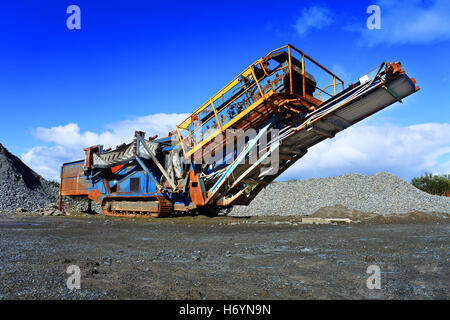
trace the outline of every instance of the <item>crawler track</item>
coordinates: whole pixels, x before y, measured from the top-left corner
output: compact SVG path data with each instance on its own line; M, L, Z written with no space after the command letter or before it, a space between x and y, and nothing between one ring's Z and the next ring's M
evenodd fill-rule
M168 217L172 215L173 209L173 205L170 200L167 199L162 196L153 196L151 197L113 197L105 198L102 204L102 213L107 216L124 217L151 217L155 218L162 217Z

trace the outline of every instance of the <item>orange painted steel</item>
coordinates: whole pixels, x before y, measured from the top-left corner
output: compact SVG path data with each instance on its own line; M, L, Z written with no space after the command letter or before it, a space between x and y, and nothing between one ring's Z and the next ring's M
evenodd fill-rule
M205 204L205 200L201 188L199 180L196 174L192 169L189 173L190 194L191 198L192 201L195 206L202 206Z
M83 170L83 163L62 167L61 174L60 188L60 192L61 196L80 195L88 195L88 184L84 175Z

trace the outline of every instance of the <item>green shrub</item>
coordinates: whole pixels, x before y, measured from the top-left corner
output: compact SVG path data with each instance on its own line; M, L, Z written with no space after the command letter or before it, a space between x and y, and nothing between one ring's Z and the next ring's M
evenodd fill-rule
M438 175L433 175L429 173L425 173L425 175L420 177L413 178L411 182L412 185L421 190L434 195L444 195L450 191L450 174Z
M55 180L50 180L49 183L54 186L59 188L59 182Z

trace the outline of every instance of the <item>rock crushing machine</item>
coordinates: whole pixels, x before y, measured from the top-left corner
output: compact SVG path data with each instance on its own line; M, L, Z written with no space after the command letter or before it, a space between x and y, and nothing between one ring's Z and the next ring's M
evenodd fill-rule
M214 216L236 205L248 205L261 190L306 154L309 148L326 139L332 138L339 132L419 90L414 79L407 76L400 63L384 63L346 87L339 77L304 53L291 45L287 45L269 53L252 64L175 128L167 137L145 139L145 132L136 132L132 142L107 151L100 145L85 148L86 159L63 164L61 171L60 196L59 205L61 210L63 196L82 196L101 204L103 214L111 216L142 216L161 217L181 213L205 214Z

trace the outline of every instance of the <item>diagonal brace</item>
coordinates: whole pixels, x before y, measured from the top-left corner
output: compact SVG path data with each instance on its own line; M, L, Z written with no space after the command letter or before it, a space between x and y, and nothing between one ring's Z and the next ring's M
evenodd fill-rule
M139 135L137 135L137 137L154 162L160 170L167 180L171 186L174 191L176 188L176 187L173 181L167 172L158 160L153 154L153 153L145 144L141 136Z

